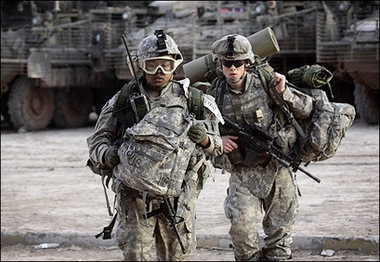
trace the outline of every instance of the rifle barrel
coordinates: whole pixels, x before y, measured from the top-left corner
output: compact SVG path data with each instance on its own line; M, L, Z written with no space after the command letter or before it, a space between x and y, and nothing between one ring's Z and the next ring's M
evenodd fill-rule
M314 180L319 183L321 182L321 178L320 180L318 177L316 177L302 168L298 166L296 168L307 175Z

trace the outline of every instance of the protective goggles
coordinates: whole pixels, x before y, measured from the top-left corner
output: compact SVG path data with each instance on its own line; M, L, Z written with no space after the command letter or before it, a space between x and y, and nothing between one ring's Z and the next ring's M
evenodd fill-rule
M223 60L221 62L223 66L228 67L228 68L232 67L232 65L236 68L240 67L245 64L246 64L246 60L237 60L233 61Z
M157 70L160 69L163 74L171 74L175 71L178 66L180 62L181 61L176 61L175 59L168 57L155 57L153 58L148 58L142 61L141 62L140 67L145 73L150 74L156 74Z

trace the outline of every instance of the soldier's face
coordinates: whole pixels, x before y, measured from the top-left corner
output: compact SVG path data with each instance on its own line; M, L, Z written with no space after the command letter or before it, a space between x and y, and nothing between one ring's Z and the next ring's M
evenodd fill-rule
M173 75L174 74L164 74L159 68L155 74L147 74L146 72L145 77L146 79L149 84L154 87L160 87L165 84L170 80L172 79Z
M164 85L170 80L171 80L173 76L173 72L174 60L171 55L163 56L168 58L166 62L164 59L150 60L145 63L144 64L146 68L145 73L145 77L148 83L153 87L158 88ZM167 70L165 75L163 71L163 70ZM149 72L155 72L154 74L150 74Z
M223 61L222 60L222 65L223 73L226 77L227 78L233 80L237 79L236 80L241 78L245 71L245 66L246 62L242 60L238 60L233 62Z

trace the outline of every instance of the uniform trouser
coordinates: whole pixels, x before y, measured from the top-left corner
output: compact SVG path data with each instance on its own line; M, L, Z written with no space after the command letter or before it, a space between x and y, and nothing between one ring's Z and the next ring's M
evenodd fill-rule
M179 241L175 232L165 215L161 212L147 219L142 218L145 213L159 208L162 200L156 199L150 199L147 210L142 198L138 195L134 195L126 194L125 190L122 190L117 193L117 199L120 204L119 214L126 214L117 216L119 217L116 233L116 237L119 248L123 250L123 256L125 261L152 261L152 250L155 245L156 251L157 261L183 261L194 252L196 246L195 223L195 205L200 192L196 187L196 181L190 180L178 199L177 216L181 217L185 220L177 224L177 228L184 246L187 250L186 254L183 254ZM175 206L173 198L170 199L173 207Z
M256 257L260 249L260 238L255 225L261 222L265 233L264 244L260 252L261 259L271 261L288 259L291 255L291 251L290 246L292 242L291 235L294 227L295 219L299 209L296 188L293 181L291 171L283 167L280 167L277 174L270 192L267 197L261 199L252 194L246 186L238 177L231 176L229 184L229 194L225 200L225 212L231 223L229 232L235 249L234 251L236 260L248 260ZM262 209L265 213L263 218Z

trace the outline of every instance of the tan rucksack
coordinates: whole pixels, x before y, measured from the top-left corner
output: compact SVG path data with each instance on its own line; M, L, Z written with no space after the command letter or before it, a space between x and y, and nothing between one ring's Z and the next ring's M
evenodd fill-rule
M329 101L325 91L319 88L325 85L329 85L329 82L332 78L332 73L322 66L317 65L305 66L291 70L287 74L287 85L292 88L305 93L313 97L314 99L313 111L308 119L292 119L297 130L300 128L298 137L293 149L299 161L307 163L321 161L328 159L334 156L343 139L348 128L353 124L356 114L354 106L346 103L338 103ZM258 72L261 77L268 92L271 96L278 107L289 120L294 116L289 116L289 110L287 110L286 105L275 93L271 81L271 73L274 71L267 65L261 67L257 67Z
M180 193L192 152L195 148L195 143L193 143L187 134L195 119L192 115L186 115L187 110L182 104L174 104L168 105L163 105L155 107L148 111L140 122L129 128L125 131L129 139L122 144L119 149L120 164L114 170L114 175L126 185L141 192L146 192L149 196L172 197L177 197Z

